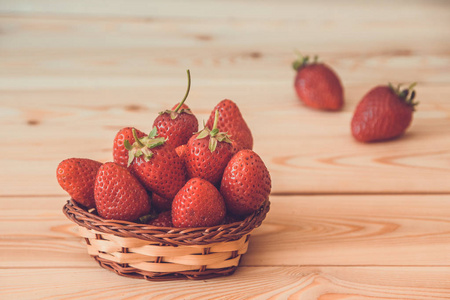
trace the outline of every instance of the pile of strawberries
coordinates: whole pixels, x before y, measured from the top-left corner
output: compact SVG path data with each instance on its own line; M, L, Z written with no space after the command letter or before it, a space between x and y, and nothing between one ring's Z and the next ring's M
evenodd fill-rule
M413 113L418 103L413 101L416 94L413 89L415 85L414 83L407 88L401 88L401 84L396 87L390 84L374 87L363 97L355 109L351 123L351 131L353 136L357 141L364 142L370 142L383 141L399 137L404 133L411 123ZM296 76L294 82L294 88L300 100L306 105L315 109L334 111L340 110L344 103L344 91L340 80L336 73L327 65L323 63L319 63L316 56L312 62L308 56L300 56L293 64L293 67L296 72Z
M123 128L116 134L113 144L113 161L104 163L84 158L69 158L59 164L57 170L57 178L60 185L71 197L74 201L105 219L121 220L151 224L155 226L188 228L197 227L207 227L239 221L259 209L268 198L271 190L271 178L263 160L252 150L253 144L252 134L237 105L231 100L223 100L216 105L203 129L198 132L198 120L185 103L190 87L190 74L188 69L188 88L184 99L170 110L163 111L154 119L153 128L149 134L132 127Z

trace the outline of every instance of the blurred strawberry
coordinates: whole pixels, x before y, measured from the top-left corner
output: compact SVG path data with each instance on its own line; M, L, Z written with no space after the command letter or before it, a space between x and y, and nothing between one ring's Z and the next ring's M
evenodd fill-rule
M309 57L299 55L299 58L293 63L293 67L296 72L294 86L300 100L306 105L315 109L328 110L340 110L342 107L344 102L343 95L343 87L336 73L326 64L317 62L317 55L312 63L309 62Z
M396 89L390 84L386 86L378 86L369 91L362 99L356 108L351 123L351 127L352 133L355 139L361 142L367 142L380 141L395 138L403 134L410 125L415 107L418 103L414 102L415 92L413 89L415 84L406 89L401 89L400 84Z

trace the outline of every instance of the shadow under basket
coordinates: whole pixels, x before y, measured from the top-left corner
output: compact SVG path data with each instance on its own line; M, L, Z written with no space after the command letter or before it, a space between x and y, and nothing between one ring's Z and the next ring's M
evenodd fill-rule
M197 279L203 279L229 275L233 274L239 264L241 256L247 251L251 231L260 226L270 208L270 200L266 201L259 210L245 218L243 221L211 227L193 228L175 228L159 227L131 222L111 220L106 220L94 214L88 212L71 199L63 208L63 212L67 217L78 225L78 233L85 241L88 252L103 268L111 270L120 275L135 278L142 278L148 280Z

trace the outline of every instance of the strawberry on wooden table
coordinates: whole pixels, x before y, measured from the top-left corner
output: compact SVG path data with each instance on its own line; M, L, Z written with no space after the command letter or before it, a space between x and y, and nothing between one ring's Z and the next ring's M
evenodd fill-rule
M190 73L187 69L188 79L188 87L185 95L182 101L174 106L171 110L167 110L160 112L158 117L154 121L153 126L157 128L158 136L166 138L166 143L175 148L186 143L193 134L198 131L198 120L187 105L184 103L189 93L191 82Z
M172 200L178 191L186 181L186 173L184 165L181 159L178 155L173 147L165 143L165 139L161 137L157 137L157 131L155 126L147 137L138 138L135 130L132 131L136 142L131 145L126 143L127 148L129 151L129 167L132 174L137 177L147 190L157 194L166 199Z
M121 129L116 135L113 144L113 154L114 162L119 164L127 168L129 157L129 151L126 146L126 143L132 144L136 141L131 130L135 130L137 137L141 138L147 135L143 132L138 130L132 127L127 127Z
M151 208L149 198L146 190L130 172L127 168L113 162L109 162L102 165L99 169L95 184L95 201L98 214L105 219L111 219L129 221L134 221L143 216L149 213Z
M370 142L381 141L395 138L403 134L410 125L415 107L418 103L414 102L415 95L414 84L403 90L400 85L395 88L390 84L385 86L378 86L370 90L362 99L356 107L351 123L351 131L355 139L361 142Z
M205 127L202 131L192 136L188 142L184 156L187 173L190 178L199 177L207 180L213 184L218 184L222 177L223 172L228 162L233 154L233 147L229 138L225 132L220 132L218 126L218 111L216 111L215 117L215 121L212 127Z
M225 99L219 102L211 113L209 118L206 124L207 127L212 128L213 124L214 124L216 111L220 112L219 113L219 117L217 123L218 128L222 131L227 133L233 141L240 145L239 148L248 149L253 149L253 137L251 131L243 117L236 103L228 99Z
M95 208L94 190L94 186L97 173L102 163L90 159L80 158L69 158L59 163L56 174L59 185L69 194L74 201L89 208Z
M199 178L193 178L189 180L177 194L174 199L172 205L172 222L175 227L183 228L204 227L208 227L218 225L222 223L226 214L226 210L223 198L215 186L212 185L209 181Z
M261 158L253 150L244 149L235 154L226 166L220 188L220 192L223 196L227 209L230 213L240 216L250 214L260 208L263 203L267 200L271 190L271 178L268 170Z
M309 57L299 55L299 58L293 63L293 67L296 72L294 87L299 98L304 104L312 108L323 110L340 110L342 107L344 102L343 95L343 88L339 78L335 72L326 64L317 62L317 55L313 62L309 62Z

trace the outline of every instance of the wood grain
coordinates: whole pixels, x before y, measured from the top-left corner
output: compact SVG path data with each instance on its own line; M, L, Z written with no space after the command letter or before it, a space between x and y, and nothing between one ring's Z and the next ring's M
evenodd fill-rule
M251 18L229 19L221 4L212 4L211 9L221 21L200 17L194 8L206 4L202 1L193 2L184 19L174 11L171 17L162 2L155 2L153 9L145 8L133 17L120 17L119 12L131 16L136 12L134 5L117 11L118 5L100 9L100 1L85 8L48 5L47 1L40 0L27 5L20 1L0 7L4 14L0 19L0 124L14 126L14 130L1 131L0 136L7 144L0 160L5 172L0 175L0 195L32 195L23 184L43 175L43 182L35 187L32 193L55 195L62 194L54 179L54 171L59 161L68 157L86 157L103 161L111 161L111 144L115 133L123 126L136 126L148 132L157 113L177 102L183 96L186 83L183 69L190 68L193 75L193 87L188 101L202 123L218 101L228 97L238 103L254 134L256 151L263 157L272 173L274 194L369 193L449 193L450 106L444 95L449 94L450 70L450 45L444 37L450 35L446 20L446 4L442 3L422 7L420 1L411 6L401 4L358 6L352 1L343 2L341 9L352 7L348 14L354 17L350 23L343 22L344 15L326 15L321 13L320 5L287 1L276 9L283 13L283 21L275 21L267 16L267 5L258 5ZM351 137L349 125L354 107L370 87L388 82L419 82L417 99L421 102L411 127L401 140L388 143L365 145L356 143ZM341 113L322 113L305 108L296 98L292 86L294 73L290 68L294 48L300 45L303 51L317 53L337 70L345 86L346 106ZM416 12L424 17L413 19L419 30L405 31L402 26L393 26L390 30L399 30L402 34L391 32L386 37L386 27L397 19L386 13L383 25L370 16L360 17L369 10L394 10L401 7L403 26L409 26ZM25 137L34 150L26 153L12 146ZM302 10L306 4L311 12L292 19L292 7ZM311 34L298 34L298 27ZM25 14L29 10L44 14ZM141 14L155 19L140 19ZM102 11L104 17L94 17ZM50 136L59 142L51 143Z
M406 195L398 196L331 196L272 196L271 210L263 224L252 235L248 251L241 260L241 266L310 266L314 265L329 266L445 266L450 267L450 200L449 196L428 196ZM0 267L91 267L97 264L87 255L87 251L75 234L75 227L60 211L65 200L58 197L49 198L43 197L33 198L17 197L14 206L0 201L0 209L4 216L0 224ZM26 207L32 207L34 203L39 203L39 208L31 212Z
M439 95L450 92L448 87L418 87L420 106L414 117L413 123L404 137L387 143L361 144L354 141L350 133L349 125L354 107L365 90L366 85L358 86L348 92L348 103L343 111L335 114L318 112L305 108L294 96L290 86L273 85L262 88L256 85L245 88L241 85L235 89L194 86L189 103L201 122L206 119L216 103L227 96L238 103L253 133L255 141L255 150L265 161L272 175L274 194L311 193L448 193L450 178L450 106L447 100ZM55 179L57 163L68 157L86 157L104 162L112 160L112 140L121 127L134 126L148 132L158 112L176 103L184 89L184 78L178 78L179 85L171 87L122 88L83 90L3 91L0 106L3 115L0 124L14 126L14 131L0 131L0 137L4 142L3 155L0 160L5 171L0 174L2 185L0 195L63 194ZM25 138L34 151L13 146ZM34 186L32 193L26 186L33 181L40 176L43 182ZM162 99L155 102L147 99Z
M0 277L5 287L0 292L0 297L7 299L37 299L52 295L50 299L76 299L80 298L99 299L168 299L317 299L325 300L384 299L449 299L450 287L450 270L446 268L408 267L403 269L384 267L368 267L364 268L354 267L341 268L333 267L241 267L233 276L199 281L164 282L150 282L120 277L110 271L94 268L73 269L69 268L43 269L14 269L2 270Z
M0 299L273 299L331 300L382 299L450 299L450 85L450 1L310 1L280 0L275 2L233 1L121 1L83 0L77 1L0 1L0 212ZM185 70L190 68L192 76L192 88L188 102L201 123L219 100L230 98L238 104L254 135L255 150L265 161L271 173L273 185L271 210L262 226L255 231L237 272L231 277L200 281L150 282L120 277L103 269L89 256L75 233L76 228L60 211L68 197L55 180L56 165L67 157L86 157L104 162L111 160L112 139L120 128L131 125L148 132L157 113L182 99L186 86ZM403 137L395 141L367 145L355 142L350 135L349 124L356 104L371 87L389 82L397 83L417 82L417 99L420 103L411 126ZM303 106L296 97L292 88L294 48L305 54L317 54L338 73L344 85L346 105L340 113L315 112Z

